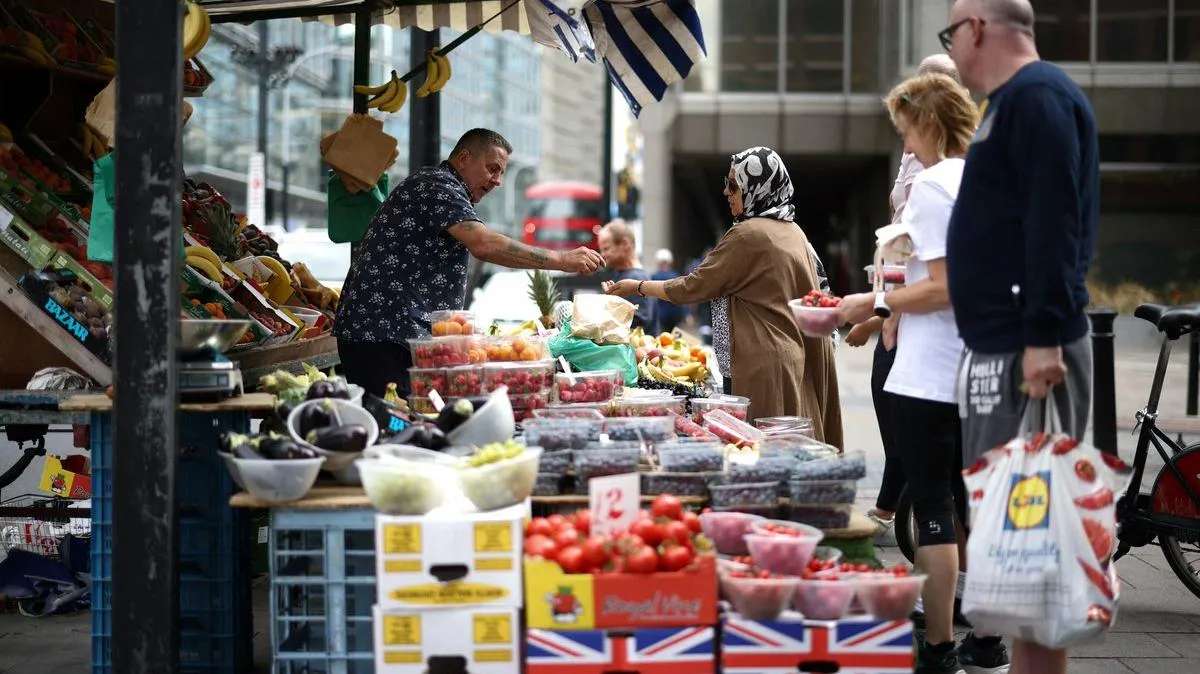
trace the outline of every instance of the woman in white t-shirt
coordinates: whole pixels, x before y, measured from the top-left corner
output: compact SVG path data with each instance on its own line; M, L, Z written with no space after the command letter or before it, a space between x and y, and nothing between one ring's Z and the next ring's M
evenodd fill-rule
M917 525L917 564L929 576L924 587L925 636L918 651L918 672L957 672L953 630L953 611L958 565L955 515L966 521L961 476L961 424L956 403L957 370L963 350L949 300L945 266L946 240L951 213L959 188L966 155L979 113L965 88L943 74L915 77L894 88L886 102L893 122L904 138L906 148L925 168L913 182L900 221L909 229L914 251L907 263L905 287L886 292L857 294L843 299L842 319L856 323L895 313L900 317L895 360L884 388L891 396L894 440L902 462Z

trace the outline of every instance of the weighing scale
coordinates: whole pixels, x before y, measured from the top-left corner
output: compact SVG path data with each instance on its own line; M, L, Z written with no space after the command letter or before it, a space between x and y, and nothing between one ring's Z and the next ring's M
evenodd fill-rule
M243 395L244 391L242 375L236 364L224 355L224 351L237 343L250 324L248 321L224 320L181 320L180 325L178 387L181 400L191 402L216 402Z

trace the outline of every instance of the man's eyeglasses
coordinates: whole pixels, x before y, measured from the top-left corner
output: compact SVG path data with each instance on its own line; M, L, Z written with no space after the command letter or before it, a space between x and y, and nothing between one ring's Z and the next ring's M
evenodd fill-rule
M953 38L958 29L972 21L978 21L981 28L987 23L984 19L973 17L968 17L950 25L938 33L937 37L945 52L951 52Z

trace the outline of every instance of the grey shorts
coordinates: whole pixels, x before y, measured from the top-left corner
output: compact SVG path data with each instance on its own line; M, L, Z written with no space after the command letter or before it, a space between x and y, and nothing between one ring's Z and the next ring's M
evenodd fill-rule
M1017 436L1028 398L1019 390L1023 381L1022 353L990 354L973 353L968 351L962 361L959 377L959 399L960 413L963 418L963 466L970 466L986 451L1009 442ZM1085 337L1063 347L1063 357L1067 372L1064 381L1052 390L1064 430L1074 438L1083 439L1087 426L1091 402L1092 372L1092 356L1090 339Z

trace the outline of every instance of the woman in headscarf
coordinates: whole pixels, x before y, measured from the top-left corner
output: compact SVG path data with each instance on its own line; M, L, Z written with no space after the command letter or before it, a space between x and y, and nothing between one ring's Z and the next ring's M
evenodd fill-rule
M713 309L713 330L719 365L726 378L726 391L750 398L750 418L790 415L810 417L816 438L840 448L843 440L836 372L831 339L806 337L798 330L787 302L821 286L816 260L803 230L794 223L793 184L780 156L769 148L755 147L733 155L724 190L734 223L698 268L685 276L666 281L622 281L605 283L605 292L621 296L638 294L686 305L710 299Z

